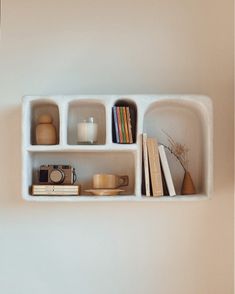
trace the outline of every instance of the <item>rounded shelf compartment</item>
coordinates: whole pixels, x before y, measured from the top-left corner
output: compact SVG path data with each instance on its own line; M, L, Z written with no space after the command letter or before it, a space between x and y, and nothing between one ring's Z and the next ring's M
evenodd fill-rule
M98 132L96 145L104 145L106 142L106 116L105 105L99 101L93 100L86 100L80 99L82 100L71 101L69 104L68 111L67 134L67 141L69 145L84 145L78 142L77 124L82 122L90 117L94 117L94 121L98 126Z
M128 98L120 98L122 99L118 99L114 104L114 106L119 107L129 107L130 117L130 121L132 134L133 144L137 143L136 142L137 134L137 107L136 103L132 100ZM117 141L115 127L115 123L114 114L112 110L112 142L114 143L118 143ZM119 143L122 144L131 144L129 143ZM127 120L128 121L128 118L126 118ZM127 127L128 130L128 125ZM126 123L128 124L128 122ZM119 134L119 131L118 132Z
M45 98L46 99L32 100L30 104L30 117L29 117L31 129L30 130L30 144L33 145L38 145L36 141L36 127L38 123L38 120L41 115L47 114L51 116L53 121L52 123L55 127L57 140L55 145L58 145L60 140L59 133L60 135L60 126L59 109L57 104L53 101Z
M171 138L176 143L185 146L188 150L188 169L192 177L196 190L197 194L209 194L210 186L209 165L211 164L209 150L209 125L207 119L207 114L197 101L189 101L166 99L151 103L144 115L144 121L143 130L150 137L157 138L158 143L170 147L169 139ZM166 153L168 160L177 195L181 195L181 187L184 175L184 170L177 159L166 148Z

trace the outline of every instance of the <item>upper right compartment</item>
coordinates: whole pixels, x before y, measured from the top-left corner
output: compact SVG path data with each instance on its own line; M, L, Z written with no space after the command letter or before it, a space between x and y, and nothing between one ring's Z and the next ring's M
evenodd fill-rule
M181 187L185 172L181 165L175 156L171 153L172 149L177 152L185 152L186 156L185 160L187 164L187 169L190 173L196 189L197 196L211 196L213 184L213 117L212 104L209 97L196 95L188 96L182 96L160 96L150 102L144 114L143 128L143 132L147 133L147 137L152 137L157 139L158 143L165 146L166 154L176 191L176 195L181 195Z

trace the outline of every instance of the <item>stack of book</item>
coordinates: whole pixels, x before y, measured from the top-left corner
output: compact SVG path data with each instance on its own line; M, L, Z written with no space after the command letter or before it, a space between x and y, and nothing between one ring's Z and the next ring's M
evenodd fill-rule
M153 138L148 138L146 132L143 135L143 177L142 192L147 196L165 196L163 195L175 196L176 194L175 189L170 170L168 162L165 151L165 147L162 145L158 145L157 140Z
M133 126L134 122L134 118L132 117L130 108L127 106L114 106L113 109L114 132L114 134L116 143L125 143L130 144L134 143L134 130Z

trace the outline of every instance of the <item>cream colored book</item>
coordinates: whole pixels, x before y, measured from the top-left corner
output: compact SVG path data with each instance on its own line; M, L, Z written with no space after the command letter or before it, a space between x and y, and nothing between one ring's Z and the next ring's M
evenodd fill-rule
M32 195L37 196L75 196L79 195L79 185L32 185Z
M147 138L147 145L150 170L150 174L151 184L153 196L163 196L164 192L163 194L162 176L161 171L160 161L158 149L158 144L156 139L152 138Z
M150 186L149 169L148 159L147 142L147 134L145 133L144 132L142 136L143 140L143 156L144 166L144 170L145 186L146 196L150 196Z
M170 196L175 196L176 194L173 181L172 178L169 166L165 151L165 149L163 145L161 145L157 148L159 149L159 153L162 166L163 172L165 178L168 191Z

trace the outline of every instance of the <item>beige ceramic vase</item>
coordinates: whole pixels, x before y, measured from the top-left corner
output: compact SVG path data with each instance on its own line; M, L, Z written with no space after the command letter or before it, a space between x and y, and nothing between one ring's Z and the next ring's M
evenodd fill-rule
M43 114L45 115L41 115L38 120L38 124L36 128L36 144L41 145L53 145L57 144L56 127L52 124L53 120L51 116L47 114Z
M196 194L196 190L192 179L190 173L187 171L185 171L184 177L181 190L181 194L184 195L191 195Z

